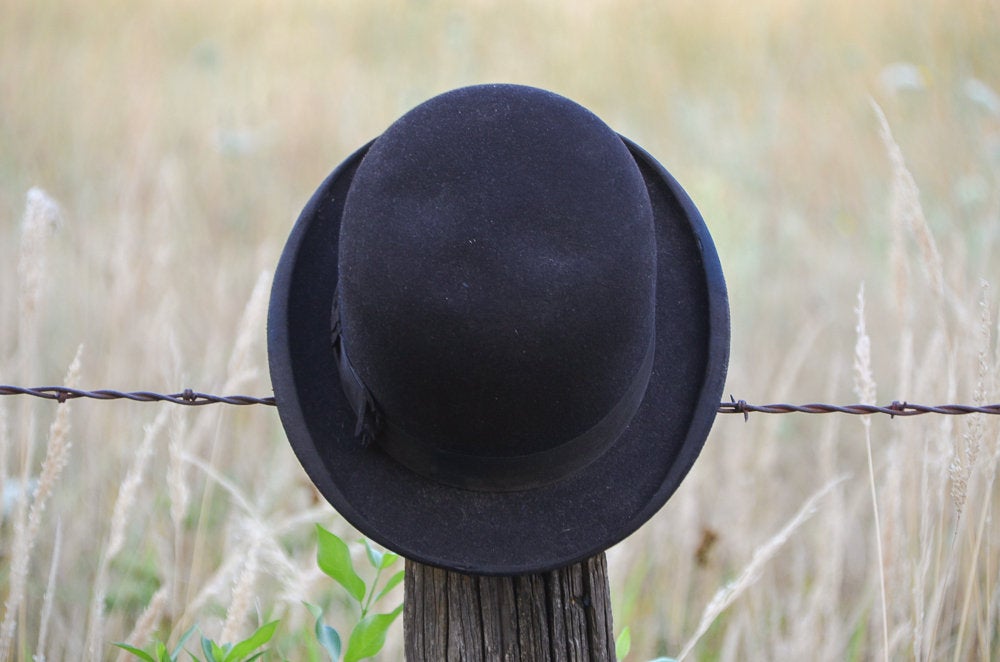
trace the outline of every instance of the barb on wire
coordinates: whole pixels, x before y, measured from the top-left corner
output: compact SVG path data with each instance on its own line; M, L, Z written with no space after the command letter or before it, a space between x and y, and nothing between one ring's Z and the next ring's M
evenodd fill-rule
M717 412L721 414L742 414L747 420L750 413L775 414L801 413L808 414L832 414L869 415L880 414L905 417L927 414L954 415L982 414L1000 415L1000 403L979 406L962 404L925 405L893 400L889 405L854 404L842 405L820 403L796 404L779 403L758 405L731 397L729 402L720 402ZM61 402L81 398L101 400L127 400L141 402L166 402L189 406L199 406L214 404L276 406L275 398L240 395L219 396L186 389L177 393L167 394L145 391L126 392L107 389L89 391L61 386L50 386L30 388L8 385L0 385L0 395L26 395Z
M721 402L717 413L732 414L743 414L746 421L750 413L782 414L793 413L820 414L838 413L856 415L886 414L892 418L898 416L906 417L927 414L954 415L983 414L1000 415L1000 403L980 406L960 404L926 405L895 401L885 406L865 404L838 405L819 403L813 403L797 405L782 403L759 405L749 403L744 400L736 400L731 397L730 402Z
M242 395L234 395L222 396L203 393L188 389L178 393L166 394L144 391L125 392L105 389L90 391L60 386L52 386L29 388L6 385L0 385L0 395L27 395L57 401L61 403L71 399L84 398L103 400L116 400L123 399L141 402L168 402L181 405L196 406L211 404L250 405L275 405L274 397L257 397Z

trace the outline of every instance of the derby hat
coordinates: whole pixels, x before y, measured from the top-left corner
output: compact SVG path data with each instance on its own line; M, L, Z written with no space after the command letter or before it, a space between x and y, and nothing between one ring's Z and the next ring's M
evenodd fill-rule
M291 232L275 274L268 316L268 362L281 421L296 455L319 491L359 532L413 560L463 572L508 575L547 571L594 555L625 538L657 512L678 487L704 445L722 393L729 353L729 308L722 271L711 237L690 198L655 159L575 102L541 89L514 85L480 85L447 92L414 108L333 170L308 202Z

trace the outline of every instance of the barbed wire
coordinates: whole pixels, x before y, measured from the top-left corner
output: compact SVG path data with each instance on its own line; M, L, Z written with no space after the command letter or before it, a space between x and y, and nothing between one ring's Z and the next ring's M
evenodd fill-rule
M903 401L893 401L888 405L858 404L842 405L814 403L796 405L782 403L759 405L752 404L742 400L731 399L731 401L719 403L718 413L731 414L743 414L745 421L751 413L778 414L796 413L813 414L825 414L836 413L858 415L884 414L893 418L897 416L906 417L928 414L955 415L983 414L1000 415L1000 404L978 405L956 404L928 405L910 403Z
M823 403L796 404L780 403L758 405L731 397L729 402L720 402L717 412L721 414L742 414L747 421L750 413L773 414L832 414L867 415L882 414L892 417L907 417L927 414L954 415L984 414L989 415L1000 415L1000 404L975 405L959 404L926 405L893 400L889 405L857 404L840 405ZM177 393L167 394L146 391L86 390L61 386L48 386L31 388L0 384L0 395L25 395L60 402L82 398L101 400L127 400L139 402L165 402L188 406L200 406L212 404L276 406L274 396L260 397L244 395L214 395L187 389Z
M100 400L116 400L123 399L140 402L169 402L175 404L191 406L200 406L212 404L247 405L275 405L275 397L258 397L243 395L232 395L222 396L203 393L188 389L178 393L166 394L144 391L134 391L128 392L106 389L91 391L61 386L50 386L30 388L7 385L0 385L0 395L25 395L62 402L74 399L85 398Z

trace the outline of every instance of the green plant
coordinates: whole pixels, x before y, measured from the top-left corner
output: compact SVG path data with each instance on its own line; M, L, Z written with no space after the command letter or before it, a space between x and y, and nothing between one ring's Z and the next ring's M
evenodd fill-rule
M359 619L350 632L346 649L343 653L343 662L354 662L376 655L383 647L388 629L403 610L401 603L388 613L372 613L371 609L404 579L404 571L400 570L391 575L380 587L380 580L384 571L388 570L400 559L397 554L377 549L367 540L363 540L366 556L375 573L371 583L367 584L355 570L348 545L336 535L317 525L317 564L322 571L343 587L359 608ZM322 611L318 606L306 604L308 609L316 619L314 631L317 639L333 662L341 662L342 642L340 634L336 629L322 623Z
M631 638L630 627L624 627L615 641L615 647L616 659L623 660L629 654L631 647Z
M336 535L317 525L317 566L344 589L359 609L359 617L349 634L346 650L343 650L341 634L337 629L323 623L323 610L318 606L305 603L315 620L313 631L317 641L333 662L356 662L376 655L384 645L388 629L404 609L401 603L387 613L374 613L371 609L404 580L404 570L399 570L382 582L383 573L400 561L397 554L376 548L369 540L363 540L365 555L375 573L369 585L355 570L348 545ZM261 657L266 651L253 652L270 641L279 622L273 621L264 625L245 640L232 644L219 644L202 635L200 642L204 657L201 661L188 650L192 660L199 662L251 662ZM177 662L184 651L184 646L198 628L193 626L183 634L171 653L163 641L155 640L147 651L120 641L114 645L147 662Z
M630 627L624 627L615 641L615 647L616 659L623 662L630 652L631 646L631 636ZM660 657L649 661L650 662L678 662L674 658Z
M247 638L234 644L219 644L202 635L200 642L205 662L251 662L261 657L267 650L252 652L271 641L279 621L271 621L258 629ZM185 644L198 627L193 626L183 634L173 652L169 652L164 642L157 640L153 644L149 652L124 643L119 642L114 645L147 662L177 662ZM194 654L188 652L192 660L199 660Z
M193 634L197 628L196 624L190 628L182 635L173 652L169 652L165 643L159 640L157 640L153 643L149 652L143 650L122 642L117 642L113 645L122 649L147 662L175 662L177 661L185 643Z
M250 662L262 656L266 651L259 651L249 657L245 657L271 640L279 621L271 621L261 627L246 639L235 644L229 644L219 645L203 636L201 640L202 651L205 655L205 662L245 662Z

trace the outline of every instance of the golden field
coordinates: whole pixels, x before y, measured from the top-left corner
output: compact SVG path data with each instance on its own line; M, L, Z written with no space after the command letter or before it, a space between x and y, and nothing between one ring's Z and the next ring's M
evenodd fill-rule
M1000 269L1000 5L994 0L663 2L587 0L566 3L410 1L100 2L0 0L0 383L33 386L75 381L83 388L269 394L264 325L270 276L298 211L330 170L409 108L438 93L475 82L510 82L541 86L578 101L657 157L692 195L716 240L731 298L733 341L727 392L751 402L997 402ZM1000 658L999 426L987 417L755 416L719 416L701 458L677 494L643 530L608 552L617 630L629 626L633 662L664 656L698 660L981 660ZM0 660L127 659L111 642L173 641L194 622L210 637L243 637L268 619L283 621L266 659L319 659L303 600L324 605L331 625L354 617L315 564L314 523L357 538L315 494L289 448L273 408L204 407L78 400L62 405L24 397L0 397ZM379 659L401 659L401 620Z

